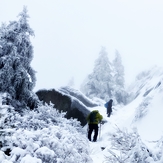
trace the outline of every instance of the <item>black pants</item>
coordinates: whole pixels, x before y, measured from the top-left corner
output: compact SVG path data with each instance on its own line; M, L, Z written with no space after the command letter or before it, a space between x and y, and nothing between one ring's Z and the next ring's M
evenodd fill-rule
M98 124L89 124L88 134L88 138L91 142L91 137L93 130L94 132L93 141L96 141L97 140L98 132Z
M111 114L111 113L112 112L108 112L107 114L109 118Z
M112 112L112 108L108 107L107 110L107 115L109 118Z

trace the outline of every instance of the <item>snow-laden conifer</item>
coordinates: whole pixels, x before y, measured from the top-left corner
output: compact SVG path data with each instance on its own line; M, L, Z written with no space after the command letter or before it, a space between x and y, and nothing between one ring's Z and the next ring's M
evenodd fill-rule
M120 53L116 50L115 55L115 57L112 63L113 71L113 88L112 88L113 90L112 95L114 98L114 105L117 101L117 103L121 103L125 104L127 103L127 99L128 95L126 91L125 92L125 87L124 70L124 66L122 65L122 61Z
M13 100L21 102L22 106L28 106L32 109L35 105L35 98L36 98L33 92L32 91L35 85L36 80L35 73L35 72L30 65L33 58L33 47L30 41L30 36L34 36L34 32L33 31L30 27L28 23L28 19L29 17L27 13L27 9L25 6L23 10L19 15L19 17L18 21L11 21L8 25L4 24L3 23L0 29L0 49L1 47L0 54L0 91L2 92L6 92L10 94ZM14 104L17 102L13 102Z
M81 87L81 89L87 96L91 98L96 97L106 100L108 100L112 95L112 82L113 78L112 75L112 71L111 62L109 61L108 54L106 51L106 50L103 46L99 54L99 56L95 62L94 68L92 73L88 75L84 82L83 83Z

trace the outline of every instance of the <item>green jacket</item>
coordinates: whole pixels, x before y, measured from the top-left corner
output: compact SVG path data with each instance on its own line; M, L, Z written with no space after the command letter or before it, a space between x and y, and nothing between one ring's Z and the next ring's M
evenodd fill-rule
M103 117L99 112L98 110L96 110L92 111L87 117L87 120L88 124L98 124L103 118ZM93 120L91 123L91 116L93 113Z

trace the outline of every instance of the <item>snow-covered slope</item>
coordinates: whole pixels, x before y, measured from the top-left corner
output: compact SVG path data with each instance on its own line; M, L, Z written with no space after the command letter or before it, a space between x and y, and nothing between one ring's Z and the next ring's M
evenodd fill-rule
M113 114L110 118L106 117L106 111L103 106L94 108L100 112L108 122L101 126L100 132L100 136L98 142L94 143L90 142L91 149L92 155L91 155L95 163L101 163L107 160L106 157L109 153L108 150L112 148L113 145L110 139L110 134L115 134L117 128L123 131L127 130L127 132L132 132L133 128L136 128L141 141L145 144L148 150L152 153L151 156L147 157L148 162L154 162L161 163L162 159L159 157L154 156L154 154L161 155L162 146L157 147L163 135L163 126L162 128L163 120L163 69L157 68L159 67L155 67L150 71L144 72L139 75L134 83L130 86L130 90L134 98L132 102L125 106L124 107L120 106L114 106L115 110L113 110ZM104 147L105 149L101 151L101 147Z
M158 67L154 67L149 71L145 72L139 75L133 86L132 90L136 90L137 87L138 91L136 92L137 96L135 100L130 104L125 107L131 107L129 108L135 109L132 126L133 125L135 125L138 129L139 133L142 137L143 138L147 140L156 140L160 138L163 134L163 130L162 126L163 122L163 94L163 69ZM145 74L145 76L142 75Z

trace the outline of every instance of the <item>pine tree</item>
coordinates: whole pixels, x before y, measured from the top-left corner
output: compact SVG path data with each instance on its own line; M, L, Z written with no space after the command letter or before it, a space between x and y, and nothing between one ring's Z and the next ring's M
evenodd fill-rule
M124 80L125 82L124 77L124 66L122 65L122 61L120 53L116 50L115 55L115 59L113 61L114 77L114 80L116 84L117 85L121 87L122 88L124 88Z
M113 95L115 99L114 102L115 104L117 101L117 103L121 103L126 104L127 102L127 94L124 87L125 87L124 82L125 84L124 75L124 66L122 65L122 61L120 53L116 50L115 55L115 59L113 61L113 73L114 71L113 79L114 83L113 88ZM115 101L116 99L116 102Z
M33 31L30 27L28 23L28 19L29 17L27 13L27 9L25 6L23 10L19 15L19 20L10 22L9 23L8 25L4 24L3 23L0 29L0 48L1 46L0 55L0 91L9 93L12 99L19 101L24 106L34 107L33 106L35 102L36 95L32 92L36 81L35 72L30 65L33 58L33 49L32 45L30 41L30 36L34 36L34 32Z
M112 95L112 71L111 64L108 58L108 53L107 53L105 48L103 46L99 54L99 56L95 62L94 68L92 73L87 76L87 77L83 83L81 87L81 91L87 95L87 96L91 98L96 97L98 97L104 100L108 100Z

